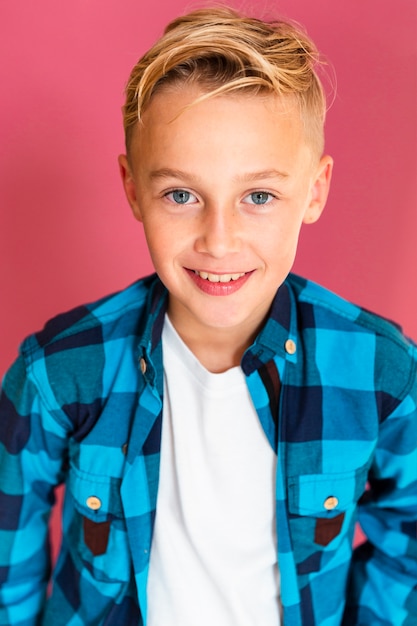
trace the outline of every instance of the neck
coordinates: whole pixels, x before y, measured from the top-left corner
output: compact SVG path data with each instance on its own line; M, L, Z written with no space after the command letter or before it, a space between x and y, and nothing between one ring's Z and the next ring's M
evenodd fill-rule
M176 324L175 321L170 318L173 325L183 341L207 370L213 373L221 373L233 367L239 366L245 350L250 346L256 333L247 338L239 331L227 329L209 328L205 329L205 332L194 333L180 324Z

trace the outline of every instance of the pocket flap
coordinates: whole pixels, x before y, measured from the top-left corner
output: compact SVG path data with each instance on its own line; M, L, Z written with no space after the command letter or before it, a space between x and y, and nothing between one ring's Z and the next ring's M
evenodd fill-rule
M367 467L337 474L312 474L288 477L288 497L290 513L301 516L330 517L336 516L355 504L364 491L367 474Z
M96 522L100 522L123 517L123 510L120 492L121 480L112 477L104 476L85 475L75 468L71 467L69 479L69 488L74 500L75 508L84 516Z

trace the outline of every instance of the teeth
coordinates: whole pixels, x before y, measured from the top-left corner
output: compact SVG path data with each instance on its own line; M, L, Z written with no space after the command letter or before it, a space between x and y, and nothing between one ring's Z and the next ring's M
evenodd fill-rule
M245 273L221 274L214 274L202 271L196 271L194 272L202 278L211 282L215 283L219 282L224 283L237 280L245 275Z

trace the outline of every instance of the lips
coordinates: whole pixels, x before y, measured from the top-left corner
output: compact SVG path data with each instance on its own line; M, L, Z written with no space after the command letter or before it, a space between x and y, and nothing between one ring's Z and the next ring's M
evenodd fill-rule
M202 292L207 295L214 296L227 296L232 294L239 290L247 281L253 273L253 270L248 272L238 272L217 274L201 270L191 270L187 269L188 274L195 285Z

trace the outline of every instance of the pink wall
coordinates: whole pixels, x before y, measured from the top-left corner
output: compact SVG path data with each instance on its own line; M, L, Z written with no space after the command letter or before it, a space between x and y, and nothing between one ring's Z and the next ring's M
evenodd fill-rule
M133 63L152 43L170 18L197 4L184 0L145 2L141 0L22 0L0 3L1 85L0 116L0 255L0 326L1 330L0 375L14 356L20 340L53 314L123 286L151 270L140 226L132 219L119 182L116 156L124 148L120 112L124 84ZM328 119L328 150L336 160L333 188L325 214L319 224L305 228L295 269L350 298L399 321L410 335L417 337L416 152L416 4L411 0L332 2L328 0L264 0L250 3L267 15L279 12L305 24L319 46L336 68L339 89Z

